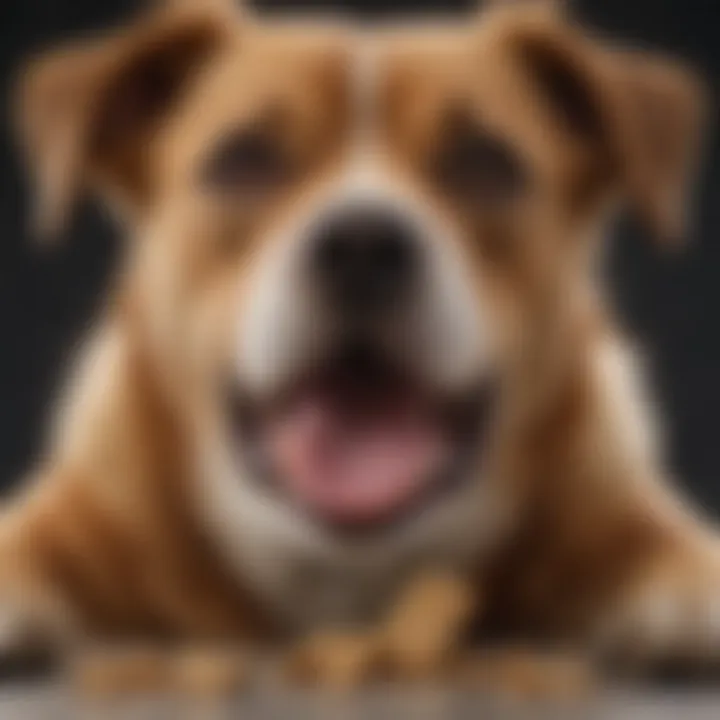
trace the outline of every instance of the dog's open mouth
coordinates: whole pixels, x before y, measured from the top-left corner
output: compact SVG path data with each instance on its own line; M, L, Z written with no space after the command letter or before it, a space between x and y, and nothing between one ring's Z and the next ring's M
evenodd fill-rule
M460 399L441 401L401 368L362 348L352 348L303 377L272 403L260 408L243 403L239 431L256 467L252 468L292 502L322 522L334 527L361 529L394 521L402 514L453 486L479 451L492 404L489 384Z

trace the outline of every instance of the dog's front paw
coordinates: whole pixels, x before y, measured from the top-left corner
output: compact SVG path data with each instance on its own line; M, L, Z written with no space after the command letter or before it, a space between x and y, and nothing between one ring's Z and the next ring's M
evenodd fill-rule
M179 696L211 698L227 698L246 686L251 675L248 655L234 648L192 646L182 649L171 649L150 644L129 647L112 647L88 650L78 653L69 667L69 679L71 686L81 698L131 697L141 695L172 694Z
M58 639L46 625L17 605L9 603L0 604L0 684L23 679L48 676L57 668L59 659Z
M524 701L541 701L551 703L582 700L592 697L600 686L600 676L588 658L557 652L553 653L513 648L488 650L469 654L457 664L457 679L464 685L504 699Z
M720 668L720 548L713 545L675 555L654 567L651 572L613 607L599 635L600 648L616 662L620 662L630 670L647 671L679 670L683 672L700 673L712 670L715 674Z

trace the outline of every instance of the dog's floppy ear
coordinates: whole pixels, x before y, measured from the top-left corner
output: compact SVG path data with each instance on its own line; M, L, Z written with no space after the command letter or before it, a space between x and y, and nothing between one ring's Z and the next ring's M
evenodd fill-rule
M140 213L151 199L152 191L148 162L148 150L154 134L195 70L221 47L233 27L234 17L215 2L174 2L157 9L110 35L88 43L53 51L31 62L21 75L18 90L16 118L19 136L37 186L36 231L46 237L57 234L63 226L79 195L88 190L97 191L126 213Z
M544 13L515 37L516 48L523 63L567 130L592 144L626 202L659 240L666 242L680 241L686 233L687 196L693 172L697 169L706 107L704 87L696 75L680 63L649 52L617 49L591 39L558 15Z

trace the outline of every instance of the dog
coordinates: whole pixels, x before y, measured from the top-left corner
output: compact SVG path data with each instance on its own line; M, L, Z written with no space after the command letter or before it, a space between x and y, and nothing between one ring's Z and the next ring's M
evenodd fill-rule
M209 1L156 7L108 37L50 52L29 64L18 87L18 128L38 192L35 219L45 233L59 230L82 193L94 193L121 219L129 237L115 281L62 399L44 459L6 507L0 528L2 648L9 655L34 642L57 645L96 638L230 639L243 643L302 637L327 627L372 627L406 582L431 567L458 574L473 587L473 614L480 631L577 645L590 651L655 661L711 662L720 656L720 550L715 529L673 491L663 466L653 404L643 384L642 362L605 300L598 269L605 224L623 206L636 213L663 243L683 235L687 191L698 159L705 104L702 83L677 61L613 46L592 36L545 3L490 7L471 21L359 28L341 21L262 20Z

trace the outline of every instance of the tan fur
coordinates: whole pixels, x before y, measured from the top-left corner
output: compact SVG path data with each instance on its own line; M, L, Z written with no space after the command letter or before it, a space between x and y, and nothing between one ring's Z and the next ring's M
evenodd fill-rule
M650 426L652 412L639 389L633 359L599 296L592 270L600 222L619 197L633 206L658 230L677 235L686 171L693 158L701 100L696 83L673 63L625 54L592 41L553 12L506 8L489 11L474 27L392 28L369 37L341 25L298 26L234 20L212 8L163 10L89 47L47 56L31 68L23 84L20 125L47 204L43 224L54 224L86 185L121 208L133 234L113 295L61 412L57 436L35 479L6 509L0 530L0 610L9 650L36 636L75 640L90 637L268 638L284 624L275 605L265 601L247 557L216 537L219 528L201 511L203 487L194 454L199 437L212 433L211 383L232 366L231 315L240 292L242 307L250 305L256 268L288 229L300 224L342 174L353 121L348 84L354 47L372 45L378 73L377 172L401 188L402 202L413 203L449 230L442 251L459 253L508 380L507 400L495 426L486 484L509 512L510 535L489 554L472 546L474 572L483 598L482 627L656 656L720 654L720 557L715 536L666 489ZM440 192L425 172L433 150L444 141L443 112L459 97L484 126L508 141L530 167L542 191L508 213L477 215ZM252 210L208 196L195 181L198 166L218 140L279 100L281 135L300 170L288 189ZM559 71L590 105L591 127L568 127L556 113L555 101L540 74ZM159 100L143 82L157 69L168 96ZM275 591L277 603L297 603L292 583ZM369 584L369 594L384 598L388 591ZM476 526L486 523L479 505ZM654 613L653 602L670 610Z

